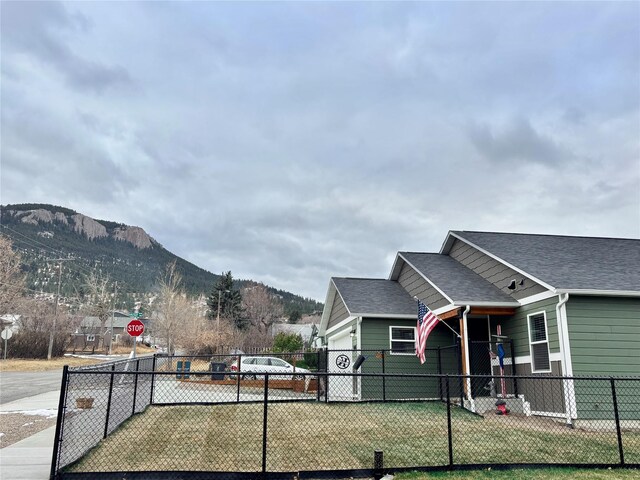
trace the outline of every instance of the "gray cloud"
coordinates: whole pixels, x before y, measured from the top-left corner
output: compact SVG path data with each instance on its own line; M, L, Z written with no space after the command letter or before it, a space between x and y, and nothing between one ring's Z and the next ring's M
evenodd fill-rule
M487 124L475 124L469 128L469 138L480 154L490 161L500 163L505 163L510 161L519 162L531 162L552 165L562 161L570 160L573 156L564 150L552 139L537 132L528 120L521 118L516 118L503 130L496 133Z
M111 66L77 56L64 42L64 36L69 33L84 34L91 26L87 18L79 14L70 14L61 3L52 1L42 2L28 2L8 1L2 3L2 53L12 55L16 53L30 55L58 70L73 87L101 93L108 87L131 84L130 74L122 66Z
M631 4L512 4L344 3L127 3L2 3L2 202L35 202L65 205L92 216L142 226L168 249L213 272L231 269L237 278L251 278L322 300L330 275L386 277L397 250L438 251L448 229L525 231L545 233L640 236L640 96L637 83L640 59L638 10Z

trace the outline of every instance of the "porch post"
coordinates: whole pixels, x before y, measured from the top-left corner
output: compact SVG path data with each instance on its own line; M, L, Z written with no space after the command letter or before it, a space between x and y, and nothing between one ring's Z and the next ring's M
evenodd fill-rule
M460 329L462 340L462 345L463 375L470 375L469 341L468 337L467 315L470 310L470 306L467 305L460 320ZM464 391L468 400L471 402L471 383L470 378L466 377L464 383ZM471 404L471 409L473 412L473 407Z

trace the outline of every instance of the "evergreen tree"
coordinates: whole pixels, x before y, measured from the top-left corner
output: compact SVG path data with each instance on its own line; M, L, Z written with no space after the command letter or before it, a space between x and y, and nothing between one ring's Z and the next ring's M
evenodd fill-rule
M223 272L218 282L214 286L212 291L207 300L208 311L207 312L207 318L212 319L216 319L219 311L220 317L231 320L237 328L244 329L247 325L247 320L243 317L242 298L239 290L234 289L234 283L231 271Z
M289 316L289 323L294 324L298 323L300 320L302 316L300 311L296 309L291 312Z

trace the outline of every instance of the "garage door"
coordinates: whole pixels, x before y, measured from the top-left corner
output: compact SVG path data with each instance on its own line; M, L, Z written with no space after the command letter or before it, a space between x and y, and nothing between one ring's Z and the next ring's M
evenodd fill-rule
M328 355L328 371L332 373L351 373L353 370L354 354L352 348L352 340L348 330L346 333L340 336L329 338L328 345L329 350ZM352 400L357 399L357 380L352 377L337 377L329 377L329 388L328 390L329 400L339 401Z

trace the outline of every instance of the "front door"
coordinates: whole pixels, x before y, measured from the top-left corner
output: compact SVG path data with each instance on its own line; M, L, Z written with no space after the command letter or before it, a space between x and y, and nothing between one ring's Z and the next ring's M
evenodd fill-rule
M469 363L471 375L487 375L487 377L472 378L471 383L471 391L472 397L481 397L490 395L490 391L488 385L491 379L491 360L490 347L489 326L487 316L474 318L470 317L467 322L469 343Z

